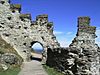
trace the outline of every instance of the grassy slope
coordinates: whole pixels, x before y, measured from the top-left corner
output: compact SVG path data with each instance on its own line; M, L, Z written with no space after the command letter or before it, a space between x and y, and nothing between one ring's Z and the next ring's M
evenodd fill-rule
M0 72L0 75L18 75L18 74L20 71L21 70L20 67L15 67L17 68L13 68L6 71Z
M0 37L0 54L8 53L12 53L16 54L19 60L21 60L22 63L22 59L11 45L7 43ZM11 68L6 71L2 72L0 72L0 75L17 75L20 70L20 65L13 65L15 66L11 66Z
M49 67L45 65L43 65L43 66L45 70L48 74L49 75L65 75L61 73L60 73L54 69Z
M11 44L6 43L0 36L0 53L13 53L17 55L19 55L17 53L12 46L9 45Z

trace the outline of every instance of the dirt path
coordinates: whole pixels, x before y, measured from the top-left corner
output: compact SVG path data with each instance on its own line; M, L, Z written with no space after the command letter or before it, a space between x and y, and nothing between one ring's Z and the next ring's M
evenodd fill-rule
M24 62L22 68L21 72L17 75L48 75L43 68L41 62L34 60L30 61L32 62Z

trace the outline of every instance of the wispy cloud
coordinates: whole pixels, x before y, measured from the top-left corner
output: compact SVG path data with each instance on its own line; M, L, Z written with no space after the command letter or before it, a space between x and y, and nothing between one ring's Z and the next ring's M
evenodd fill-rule
M69 31L69 32L55 32L56 33L56 36L59 43L60 43L61 47L68 47L71 43L75 36L74 33ZM57 35L58 33L59 35ZM59 35L61 35L59 36Z
M73 33L71 32L67 32L67 35L71 35Z
M57 39L61 46L62 47L68 47L71 43L74 38L75 38L76 34L75 34L72 32L71 31L67 32L58 31L54 31L55 36L56 34ZM100 27L98 27L96 31L96 35L99 37L96 38L96 42L100 47Z
M54 31L53 33L56 35L60 35L64 33L60 31Z
M96 42L100 47L100 27L98 27L96 33L96 34L98 37L96 38Z
M67 41L67 39L65 40L61 40L59 41L62 48L63 47L68 47L70 45L71 41Z

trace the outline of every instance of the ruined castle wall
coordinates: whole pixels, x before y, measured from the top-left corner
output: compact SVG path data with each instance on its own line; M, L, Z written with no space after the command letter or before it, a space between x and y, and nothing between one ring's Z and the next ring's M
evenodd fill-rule
M95 42L95 38L97 37L95 33L96 31L96 27L92 26L90 26L90 18L88 17L79 17L78 20L78 31L76 36L70 45L70 47L75 47L81 50L81 54L85 55L84 56L83 58L87 57L85 58L87 59L91 59L90 68L91 73L92 71L92 75L100 75L99 68L100 68L99 65L100 64L99 60L100 56L99 58L99 51L98 53L99 48L97 44Z
M88 17L79 17L78 20L78 28L76 36L72 42L69 46L68 48L58 48L51 50L53 49L48 49L48 53L47 64L48 65L55 68L59 71L63 72L66 75L100 75L100 54L98 45L95 43L96 33L95 35L96 29L96 27L88 25L90 24L90 18Z
M45 51L47 47L54 48L58 47L59 45L59 44L56 39L56 38L53 34L53 24L50 22L48 22L48 15L39 15L36 17L36 21L31 21L31 15L29 14L23 14L19 13L21 12L21 5L19 4L12 4L8 3L11 1L7 0L0 0L0 35L5 41L13 46L19 54L20 55L22 56L24 60L27 60L30 56L31 46L31 42L40 42L43 46Z

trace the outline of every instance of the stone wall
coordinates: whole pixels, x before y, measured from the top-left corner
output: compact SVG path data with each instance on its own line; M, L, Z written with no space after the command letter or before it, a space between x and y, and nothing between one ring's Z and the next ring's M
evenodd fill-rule
M53 33L53 23L48 21L48 15L42 14L44 15L39 15L36 17L36 21L31 21L31 15L29 13L24 14L20 13L21 11L21 5L19 4L12 4L8 3L11 1L7 0L0 0L0 36L8 43L12 46L14 47L14 48L18 53L24 60L28 60L30 56L31 52L30 53L32 44L36 43L37 42L41 43L44 49L44 55L46 58L47 47L54 48L58 47L60 46Z
M91 59L90 62L91 60L90 66L90 70L92 73L92 75L100 75L99 68L100 70L99 64L100 64L99 60L100 56L99 58L99 51L98 53L99 48L97 44L95 42L95 38L97 37L95 33L96 31L96 27L92 26L90 26L90 18L88 17L79 17L78 20L78 31L76 36L70 45L70 47L75 47L81 50L81 52L84 56L85 59Z
M48 65L55 68L59 71L61 71L66 75L66 74L69 75L100 75L100 51L99 51L100 49L96 43L95 42L95 38L97 37L95 33L96 31L96 27L91 26L89 25L90 21L90 18L88 17L79 17L78 20L78 28L76 36L72 42L69 46L68 48L58 48L51 50L53 49L48 49L48 53L46 54L48 54L47 65Z

